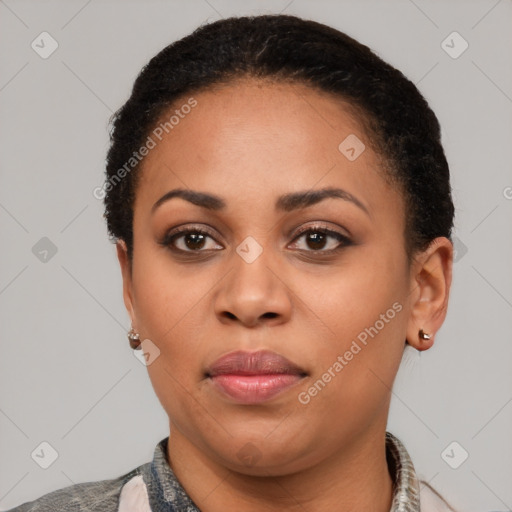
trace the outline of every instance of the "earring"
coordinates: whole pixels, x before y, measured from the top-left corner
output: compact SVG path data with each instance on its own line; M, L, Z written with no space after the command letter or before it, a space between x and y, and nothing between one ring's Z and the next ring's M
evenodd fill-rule
M133 326L127 334L131 348L135 350L140 350L141 346L140 335L134 331Z
M422 340L430 340L431 338L431 334L428 334L423 331L423 329L420 329L418 335L421 341Z

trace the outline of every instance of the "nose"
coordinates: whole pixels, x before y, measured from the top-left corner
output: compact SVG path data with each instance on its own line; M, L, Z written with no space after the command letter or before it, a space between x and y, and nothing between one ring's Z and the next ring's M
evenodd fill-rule
M221 282L214 298L216 315L221 323L239 323L244 326L252 328L262 325L279 325L290 320L292 309L292 293L282 270L275 262L271 262L264 254L269 251L266 248L256 260L249 263L235 253L232 269Z

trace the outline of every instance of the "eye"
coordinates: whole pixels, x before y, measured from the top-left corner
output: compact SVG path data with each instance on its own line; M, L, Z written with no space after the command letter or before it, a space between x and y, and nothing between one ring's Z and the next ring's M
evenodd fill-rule
M207 243L208 239L214 242L214 239L212 235L209 231L202 228L193 228L189 226L185 226L173 230L166 234L161 244L177 252L203 252L213 250L223 249L223 247L215 243Z
M200 227L182 226L170 231L166 234L160 244L177 253L195 253L222 250L224 247L217 243L213 235L209 230ZM324 226L316 225L302 228L295 237L291 247L301 251L308 252L315 252L325 254L330 254L336 252L346 246L350 245L351 241L348 237L336 231L329 229ZM302 248L299 242L302 238L307 246Z
M308 252L313 252L332 253L338 251L344 246L350 245L350 241L348 237L338 232L322 226L309 226L299 231L299 235L295 237L294 241L304 238L304 242L308 248L300 247L295 247L301 250ZM298 245L296 241L294 245Z

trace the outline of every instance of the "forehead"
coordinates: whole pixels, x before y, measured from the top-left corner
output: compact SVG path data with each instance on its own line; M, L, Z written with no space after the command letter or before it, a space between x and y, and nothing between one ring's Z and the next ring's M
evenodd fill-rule
M321 92L304 85L245 79L206 90L180 99L162 116L157 138L154 130L150 134L156 145L144 159L136 203L155 200L169 189L177 187L211 191L219 195L247 201L253 196L276 196L287 192L327 186L342 186L351 192L364 191L371 203L378 202L378 195L394 193L383 178L381 159L371 148L370 142L352 106L327 93ZM192 109L182 106L196 103Z

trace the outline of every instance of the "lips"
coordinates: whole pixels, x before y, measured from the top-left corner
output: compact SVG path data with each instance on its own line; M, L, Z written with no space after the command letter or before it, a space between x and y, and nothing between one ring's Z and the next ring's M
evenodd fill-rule
M254 404L266 401L287 390L304 378L307 374L304 370L277 353L265 350L254 352L240 351L232 352L220 358L207 369L205 375L212 383L216 390L225 396L239 403Z

